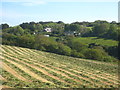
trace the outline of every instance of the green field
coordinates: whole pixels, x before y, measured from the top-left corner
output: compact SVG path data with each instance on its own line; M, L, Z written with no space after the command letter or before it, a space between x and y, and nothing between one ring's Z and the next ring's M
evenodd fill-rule
M103 46L117 46L118 45L118 41L113 40L105 39L94 37L76 37L78 38L73 38L74 41L78 41L86 44L94 43L99 44Z
M1 45L1 49L0 49L2 52L0 58L2 60L1 65L2 63L3 67L1 66L2 73L0 77L1 77L0 81L2 82L2 87L19 88L114 88L118 88L118 84L120 83L118 80L118 65L116 64L102 62L91 60L82 59L59 55L45 52L39 51L32 49L23 48L19 47L5 45Z
M107 39L94 37L76 37L72 38L74 40L72 41L77 41L87 44L94 43L99 44L103 46L118 46L118 41L114 40ZM59 37L50 37L51 39L55 40Z

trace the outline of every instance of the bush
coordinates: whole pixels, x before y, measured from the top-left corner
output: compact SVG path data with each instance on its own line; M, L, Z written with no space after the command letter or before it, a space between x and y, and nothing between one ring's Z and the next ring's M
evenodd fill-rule
M86 44L82 43L78 41L69 40L67 44L70 48L76 50L77 52L81 52L83 49L87 48Z
M35 42L34 47L35 49L47 51L51 52L55 52L56 50L57 48L58 50L57 44L58 43L53 40L47 37L41 35L37 35L35 38Z
M85 57L82 53L75 51L77 50L72 50L71 55L71 56L80 58L84 58Z
M105 62L110 61L112 60L111 56L108 55L104 50L98 49L86 49L84 52L85 58L97 60L102 61L107 61Z
M71 48L63 44L59 43L58 46L58 54L66 55L70 56L68 55L71 55Z
M2 44L11 45L16 45L17 43L17 41L18 37L12 34L6 33L2 33Z
M58 49L58 44L55 42L52 43L52 42L46 47L46 51L47 51L51 52L56 53Z
M35 48L33 47L34 45L35 40L33 35L27 34L26 35L18 36L17 45L18 46L29 48Z
M106 62L114 62L112 61L117 62L117 59L111 56L105 56L104 58L103 56L103 61Z

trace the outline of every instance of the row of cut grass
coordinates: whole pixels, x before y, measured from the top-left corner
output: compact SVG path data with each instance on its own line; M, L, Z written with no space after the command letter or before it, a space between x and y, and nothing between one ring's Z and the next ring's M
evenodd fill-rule
M88 65L90 62L88 62L83 60L79 60L76 58L67 57L61 56L61 58L60 59L60 55L52 54L44 52L46 53L44 53L40 51L27 49L26 48L16 47L6 46L8 47L2 46L4 50L3 55L4 53L4 57L15 62L14 64L17 63L25 67L26 67L33 72L37 74L42 76L42 77L47 79L47 80L52 82L56 85L52 85L55 87L69 87L71 86L69 84L65 84L65 83L58 80L62 80L66 82L71 83L74 85L70 87L116 87L117 87L117 80L115 76L115 71L111 73L109 72L105 72L104 70L98 69L94 69L95 66L100 65L102 64L100 63L91 63L91 65ZM114 68L118 69L117 68L115 64L113 65L109 65L106 63L102 63L104 67L105 66L110 66L106 68L107 71L109 67L110 69L113 67L115 67L111 70L115 70ZM53 78L51 80L50 76L51 74ZM101 82L103 81L105 85L104 86ZM80 86L79 83L79 82L83 82L81 83L82 85ZM60 73L61 73L64 74L60 76ZM20 61L16 61L17 58ZM89 66L86 67L84 66L87 65ZM84 72L80 71L83 70L84 70ZM51 84L47 86L49 87ZM94 65L93 66L93 67L90 66ZM97 68L99 68L98 66ZM58 71L59 73L57 73ZM46 76L45 74L46 72ZM106 74L106 78L105 76ZM58 78L55 78L56 77Z

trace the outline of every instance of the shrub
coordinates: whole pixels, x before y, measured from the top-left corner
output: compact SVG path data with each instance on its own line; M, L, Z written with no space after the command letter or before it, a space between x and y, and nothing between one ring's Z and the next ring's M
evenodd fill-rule
M80 58L84 58L85 57L82 53L75 51L77 50L72 50L71 55L71 56Z
M16 36L12 34L6 33L2 33L2 44L12 45L16 45L17 43L17 38L18 40L17 36Z
M33 48L33 47L35 40L33 35L27 34L26 35L18 36L17 45L22 47Z
M63 44L59 43L58 46L58 53L64 55L71 55L71 48Z
M97 60L104 61L111 61L112 60L110 56L103 50L99 49L86 49L84 52L85 58Z
M81 52L83 49L87 48L86 44L82 43L78 41L69 40L67 44L70 48L76 50L77 52Z
M35 38L35 42L34 47L35 48L39 50L42 50L51 52L55 52L56 50L57 48L58 50L57 44L58 43L53 40L47 37L41 35L37 35Z

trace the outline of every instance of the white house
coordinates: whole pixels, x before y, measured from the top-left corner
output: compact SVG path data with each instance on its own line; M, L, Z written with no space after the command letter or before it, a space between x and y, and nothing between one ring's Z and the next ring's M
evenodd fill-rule
M44 31L47 32L51 32L51 28L45 28Z

